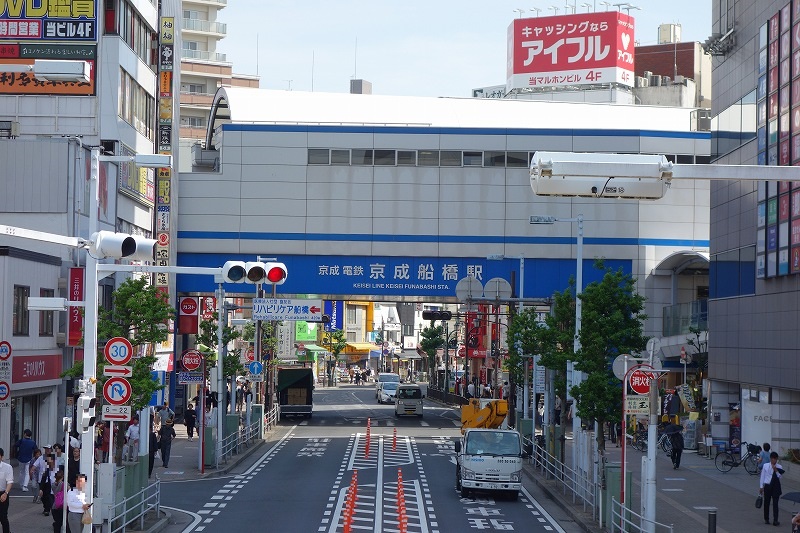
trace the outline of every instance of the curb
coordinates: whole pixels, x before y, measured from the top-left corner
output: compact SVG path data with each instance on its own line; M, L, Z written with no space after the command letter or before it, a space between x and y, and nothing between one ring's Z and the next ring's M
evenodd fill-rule
M571 517L579 527L588 533L604 533L606 530L593 522L595 521L588 520L586 515L579 509L575 508L572 503L566 500L563 494L553 490L551 486L546 481L541 479L536 473L534 467L526 463L523 468L525 475L537 485L550 499L554 503Z
M142 533L158 533L164 530L168 526L173 514L166 510L160 510L160 513L164 515L164 516Z

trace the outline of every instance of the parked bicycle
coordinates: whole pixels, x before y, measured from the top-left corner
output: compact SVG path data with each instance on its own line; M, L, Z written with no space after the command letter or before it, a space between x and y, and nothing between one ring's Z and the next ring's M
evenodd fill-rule
M643 452L647 450L648 445L647 441L648 439L648 435L647 431L639 431L632 436L631 443L635 449ZM671 455L672 447L670 437L665 433L661 433L656 443L656 448L660 447L667 455Z
M720 451L715 458L715 465L718 470L722 472L728 472L734 468L744 464L745 470L751 475L758 475L758 457L761 450L760 446L752 444L746 442L742 442L742 448L747 450L740 460L736 460L732 453L725 451Z

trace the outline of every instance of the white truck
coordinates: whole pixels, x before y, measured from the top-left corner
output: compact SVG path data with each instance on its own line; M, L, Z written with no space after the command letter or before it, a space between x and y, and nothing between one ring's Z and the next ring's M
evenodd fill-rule
M522 487L522 461L527 455L523 449L521 437L517 431L500 429L500 425L505 417L506 401L496 400L488 402L482 406L477 399L473 399L469 405L462 407L462 437L455 443L456 461L456 488L464 498L476 491L496 492L508 495L512 500L516 500Z

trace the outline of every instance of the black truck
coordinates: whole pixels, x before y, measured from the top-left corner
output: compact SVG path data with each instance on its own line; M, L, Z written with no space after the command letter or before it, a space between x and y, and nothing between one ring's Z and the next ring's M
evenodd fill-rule
M301 416L311 419L313 407L314 374L311 368L297 368L279 367L277 373L277 384L276 389L278 397L279 415L281 419L288 416Z

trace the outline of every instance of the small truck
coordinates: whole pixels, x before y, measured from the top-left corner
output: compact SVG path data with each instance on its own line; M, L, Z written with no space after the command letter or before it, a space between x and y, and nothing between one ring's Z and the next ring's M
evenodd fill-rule
M456 461L456 488L463 497L469 497L471 493L480 491L502 493L516 500L522 487L522 459L528 456L523 450L521 436L517 431L500 429L507 413L508 405L505 400L490 400L472 399L469 404L462 407L462 437L455 443Z
M313 397L314 381L313 370L309 368L293 368L279 367L277 373L277 381L276 390L278 397L280 419L290 416L301 416L305 418L311 418L313 409Z

